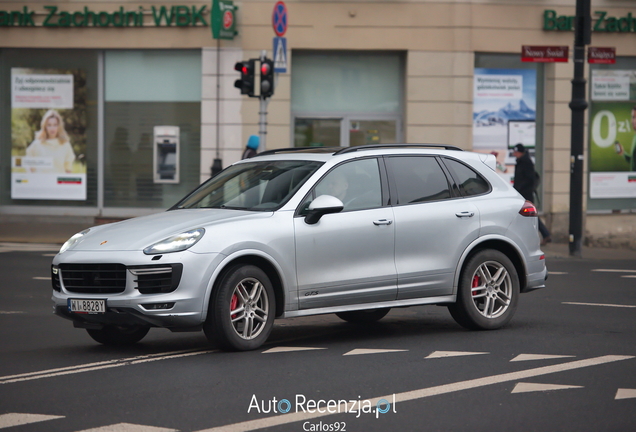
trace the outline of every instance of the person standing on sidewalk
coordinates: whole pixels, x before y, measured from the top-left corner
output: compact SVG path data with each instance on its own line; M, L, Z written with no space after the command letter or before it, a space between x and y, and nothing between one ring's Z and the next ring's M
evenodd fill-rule
M241 159L246 159L251 158L257 155L258 150L260 143L260 138L256 135L251 135L248 140L246 147L242 155Z
M514 181L513 186L527 201L534 202L534 195L537 184L536 180L534 163L526 150L524 145L519 143L513 147L513 154L516 159L516 164L514 174ZM541 244L544 245L551 242L550 232L538 217L538 225L542 238Z

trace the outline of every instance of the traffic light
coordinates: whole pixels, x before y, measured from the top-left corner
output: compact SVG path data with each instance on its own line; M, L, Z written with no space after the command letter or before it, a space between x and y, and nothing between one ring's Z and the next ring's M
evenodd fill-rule
M241 73L241 78L235 81L234 86L240 89L241 94L246 94L251 97L254 97L255 61L249 60L236 63L234 69Z
M260 80L261 98L265 98L270 97L274 94L274 64L273 60L267 58L261 59L261 67Z

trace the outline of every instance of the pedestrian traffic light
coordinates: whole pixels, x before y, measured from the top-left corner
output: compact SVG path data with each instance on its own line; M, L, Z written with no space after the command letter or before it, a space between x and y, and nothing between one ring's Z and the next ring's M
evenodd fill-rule
M265 98L270 97L274 94L274 63L271 59L265 58L261 60L260 87L260 94L261 98Z
M255 66L253 58L252 60L242 61L236 63L234 69L241 73L241 78L235 81L234 86L240 89L241 94L246 94L251 97L254 97L254 92Z

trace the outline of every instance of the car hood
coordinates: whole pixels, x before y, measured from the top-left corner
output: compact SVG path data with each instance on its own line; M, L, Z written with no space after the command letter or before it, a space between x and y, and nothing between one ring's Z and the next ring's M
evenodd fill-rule
M130 219L115 223L94 227L83 237L81 241L69 250L76 251L122 251L141 250L155 243L170 237L193 229L204 228L208 231L216 225L226 222L247 219L260 219L270 217L273 212L254 212L225 209L197 209L187 210L183 209L164 212L152 215Z

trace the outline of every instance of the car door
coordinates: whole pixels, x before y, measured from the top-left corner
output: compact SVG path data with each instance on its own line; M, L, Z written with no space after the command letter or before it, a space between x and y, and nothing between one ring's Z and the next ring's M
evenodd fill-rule
M396 251L396 265L398 276L398 299L403 299L452 294L454 273L461 255L468 245L479 236L480 218L478 208L468 200L455 193L449 184L448 177L437 158L430 156L398 156L388 158L387 165L389 169L391 184L391 195L397 197L393 208L395 221Z
M312 200L321 195L334 195L344 203L342 212L324 215L315 225L306 223L301 213L294 221L295 229L299 305L301 309L326 307L392 300L396 299L397 289L396 271L394 261L394 236L393 213L391 207L384 205L383 182L380 174L379 163L375 157L347 162L336 167L324 176L301 205L301 209L306 209Z

